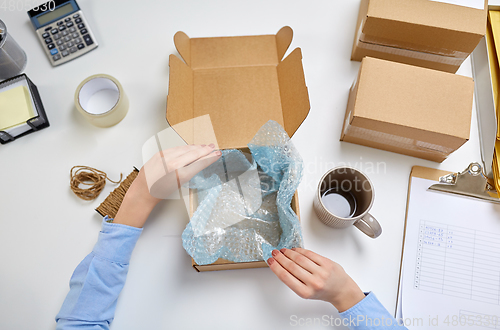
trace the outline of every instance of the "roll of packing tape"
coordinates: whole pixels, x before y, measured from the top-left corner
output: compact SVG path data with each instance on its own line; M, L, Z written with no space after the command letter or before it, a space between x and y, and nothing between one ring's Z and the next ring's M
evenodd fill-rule
M75 94L75 105L78 111L92 124L99 127L110 127L120 122L127 114L129 106L129 101L120 83L112 76L104 74L98 74L89 77L82 81L78 87Z

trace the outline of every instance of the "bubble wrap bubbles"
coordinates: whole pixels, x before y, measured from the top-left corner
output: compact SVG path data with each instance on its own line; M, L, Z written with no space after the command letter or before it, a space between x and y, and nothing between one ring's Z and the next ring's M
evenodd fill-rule
M293 196L302 176L303 163L301 158L284 129L276 122L269 120L257 133L248 146L252 155L245 154L238 150L224 150L219 160L195 176L190 182L190 188L195 189L198 206L191 220L182 234L183 245L185 249L199 265L211 264L220 258L235 262L244 262L266 260L271 257L271 250L276 249L298 247L302 247L302 238L300 224L297 216L290 205Z

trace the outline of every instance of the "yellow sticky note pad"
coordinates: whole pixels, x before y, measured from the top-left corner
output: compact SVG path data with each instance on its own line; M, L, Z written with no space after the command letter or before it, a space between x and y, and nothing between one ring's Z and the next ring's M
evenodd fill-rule
M34 117L34 110L32 106L31 98L28 89L24 86L19 86L0 93L0 130L4 130L21 124Z

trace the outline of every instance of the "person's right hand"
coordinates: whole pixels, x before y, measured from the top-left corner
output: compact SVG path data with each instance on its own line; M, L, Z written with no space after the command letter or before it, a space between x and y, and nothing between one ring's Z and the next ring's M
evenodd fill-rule
M309 250L298 248L291 249L273 250L273 257L268 259L267 262L272 271L277 275L280 280L301 297L307 299L316 299L329 302L335 306L340 313L352 307L364 298L365 295L358 286L339 264L332 261Z

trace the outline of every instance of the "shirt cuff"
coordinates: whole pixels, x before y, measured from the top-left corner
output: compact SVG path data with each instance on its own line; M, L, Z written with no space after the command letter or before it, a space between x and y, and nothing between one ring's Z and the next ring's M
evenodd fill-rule
M383 329L387 329L398 326L397 322L393 317L378 300L373 292L365 293L365 298L349 309L339 314L342 318L346 318L350 320L356 320L355 324L357 325L356 329L366 329L371 328L366 325L373 324L377 324L387 326L387 327Z
M112 223L113 219L105 216L102 223L102 228L99 234L98 240L92 252L98 257L122 264L128 264L130 260L132 252L140 235L142 232L142 228L138 228L125 225Z

